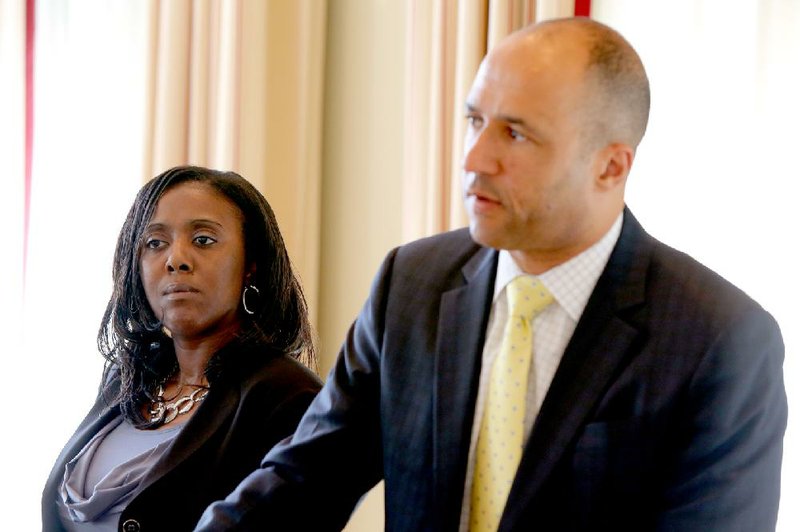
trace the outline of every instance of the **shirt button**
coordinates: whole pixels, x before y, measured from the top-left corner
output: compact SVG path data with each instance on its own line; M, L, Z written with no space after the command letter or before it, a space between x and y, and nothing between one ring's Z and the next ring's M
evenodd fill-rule
M140 532L141 527L138 521L134 519L127 519L123 524L121 529L125 532Z

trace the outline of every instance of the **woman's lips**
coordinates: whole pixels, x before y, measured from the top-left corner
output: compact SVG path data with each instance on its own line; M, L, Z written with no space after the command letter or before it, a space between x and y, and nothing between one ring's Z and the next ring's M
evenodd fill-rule
M174 283L167 286L164 290L163 295L181 294L190 293L194 293L199 292L197 289L190 285L183 283Z

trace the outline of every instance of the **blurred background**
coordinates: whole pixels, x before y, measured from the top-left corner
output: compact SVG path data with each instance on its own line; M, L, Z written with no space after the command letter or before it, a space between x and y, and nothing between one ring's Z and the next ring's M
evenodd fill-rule
M797 199L800 98L800 1L794 0L591 0L0 0L0 344L4 436L0 445L0 496L5 530L38 530L40 492L55 457L94 399L103 365L94 340L111 288L110 266L117 234L140 184L173 165L188 163L235 170L254 182L272 204L306 291L319 340L322 376L327 374L347 330L365 298L377 267L388 250L409 240L465 224L459 181L464 96L485 51L510 31L534 20L585 13L618 29L641 54L652 83L652 118L629 179L628 204L651 235L698 258L749 293L775 315L782 328L787 348L785 371L791 411L784 456L783 493L778 530L788 532L800 525L800 463L798 421L800 380L796 233L800 227ZM348 531L382 530L380 485L361 505Z

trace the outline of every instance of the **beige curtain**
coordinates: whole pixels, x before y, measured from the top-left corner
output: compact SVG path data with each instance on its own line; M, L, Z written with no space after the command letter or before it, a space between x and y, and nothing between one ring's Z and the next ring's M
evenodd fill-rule
M274 209L291 256L304 286L313 318L316 322L319 267L320 167L326 0L150 0L150 30L149 109L144 158L145 180L176 164L195 164L240 172L262 191Z
M408 2L407 75L403 203L403 237L405 241L466 225L467 221L462 205L461 186L462 141L464 132L463 105L473 77L486 51L511 32L534 21L557 17L570 16L574 13L574 0L522 0L444 1L412 0Z
M408 241L467 224L461 197L461 171L462 141L464 130L463 103L479 64L488 49L509 33L535 20L573 15L574 1L542 0L408 0L406 6L404 121L403 126L401 204L401 241ZM349 532L373 532L383 530L383 483L380 483L362 502L345 530ZM386 242L386 250L398 242Z

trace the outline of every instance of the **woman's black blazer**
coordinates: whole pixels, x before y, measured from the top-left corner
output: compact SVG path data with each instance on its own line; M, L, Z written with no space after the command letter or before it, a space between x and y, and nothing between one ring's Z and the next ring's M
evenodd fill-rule
M236 354L241 362L212 383L210 392L161 458L144 477L139 492L122 513L118 529L127 532L162 530L178 531L192 530L203 511L210 503L229 494L246 475L258 468L263 457L274 444L293 433L298 422L320 387L320 381L313 373L292 358L284 355L277 356L245 350ZM42 521L44 531L62 531L56 503L66 463L74 457L97 432L120 412L118 405L109 406L100 395L94 406L67 443L56 461L44 489Z

